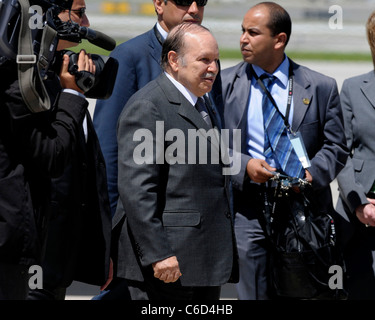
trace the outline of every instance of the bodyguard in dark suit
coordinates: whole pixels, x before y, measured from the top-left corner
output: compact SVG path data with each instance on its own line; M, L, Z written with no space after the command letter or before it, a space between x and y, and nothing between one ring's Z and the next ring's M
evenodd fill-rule
M210 91L218 70L218 52L217 42L208 30L196 24L183 24L174 28L163 45L162 61L165 72L133 95L120 117L118 127L119 161L119 184L120 200L113 223L122 225L117 251L117 276L126 278L133 299L220 299L220 286L228 282L235 275L236 267L235 259L236 255L232 219L229 201L229 178L223 174L223 162L211 156L219 151L219 136L213 133L217 127L216 116L207 104L205 108L210 120L208 125L194 106L198 99ZM193 134L197 134L193 141L188 138ZM206 161L201 161L203 156L207 156ZM202 141L206 148L201 148Z
M344 255L347 271L347 288L350 299L375 299L375 188L375 147L374 138L375 132L374 128L375 114L375 74L373 70L364 74L344 80L340 96L343 112L348 147L351 152L346 165L337 178L340 192L336 209L345 219L345 233L342 241L345 247ZM374 36L375 28L375 12L370 15L367 24L367 34L373 57L375 52L375 40Z
M221 71L222 92L212 92L213 98L217 100L222 97L224 104L224 127L230 129L241 129L241 149L233 151L241 156L241 173L232 177L234 197L235 229L240 260L240 281L237 287L239 299L268 299L270 295L268 290L267 267L268 258L266 238L260 222L263 206L259 184L267 182L273 175L270 171L281 171L274 154L272 163L265 161L263 116L262 105L263 92L255 79L254 72L259 78L264 73L275 76L276 80L270 90L281 112L285 115L288 96L288 80L292 74L294 81L290 116L288 120L293 130L301 134L311 165L304 173L304 178L311 182L321 207L324 211L334 214L330 187L330 183L344 166L348 154L346 146L340 103L335 80L297 64L287 58L284 51L291 33L291 23L289 15L283 8L271 1L253 6L244 17L242 26L243 32L240 42L244 61L233 67Z

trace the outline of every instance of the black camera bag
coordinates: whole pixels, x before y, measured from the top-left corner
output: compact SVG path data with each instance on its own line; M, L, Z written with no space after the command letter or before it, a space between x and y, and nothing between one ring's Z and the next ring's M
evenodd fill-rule
M346 293L344 289L331 289L328 282L333 275L329 272L332 265L344 269L342 258L336 244L336 236L334 220L329 214L320 210L314 198L314 193L310 184L306 184L296 192L291 188L284 188L281 181L278 182L274 193L264 192L265 209L264 214L265 229L271 244L271 249L269 269L270 288L277 297L303 299L346 299Z

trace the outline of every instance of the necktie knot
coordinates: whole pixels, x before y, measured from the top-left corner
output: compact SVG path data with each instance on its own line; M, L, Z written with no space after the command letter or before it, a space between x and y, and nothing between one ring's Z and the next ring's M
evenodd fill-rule
M269 74L264 73L260 78L263 82L266 88L269 89L272 84L276 79L276 77L272 75L267 75Z

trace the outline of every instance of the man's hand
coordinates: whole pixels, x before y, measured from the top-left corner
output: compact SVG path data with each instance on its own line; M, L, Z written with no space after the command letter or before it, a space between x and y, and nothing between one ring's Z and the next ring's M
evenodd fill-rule
M310 173L306 168L305 170L305 179L310 183L312 183L313 179L313 178Z
M257 183L263 183L267 181L274 176L269 171L273 172L277 169L272 167L264 160L258 159L253 158L248 161L246 169L247 173L251 180Z
M113 279L113 262L111 258L110 257L110 261L109 272L107 280L105 284L101 286L100 290L102 291L106 289L109 284L110 284Z
M375 199L371 199L369 198L367 199L370 203L358 206L355 212L357 217L363 224L368 225L374 227L375 225Z
M63 89L72 89L84 94L83 90L77 86L75 76L71 74L68 70L69 64L69 58L68 54L63 56L63 61L60 74L60 82ZM86 50L81 50L78 56L78 61L77 63L78 67L78 71L87 71L95 75L96 68L94 63L90 57L91 56L84 51Z
M154 277L166 283L169 283L177 281L182 274L181 274L178 261L177 260L176 256L173 256L166 259L157 262L152 265L154 272Z

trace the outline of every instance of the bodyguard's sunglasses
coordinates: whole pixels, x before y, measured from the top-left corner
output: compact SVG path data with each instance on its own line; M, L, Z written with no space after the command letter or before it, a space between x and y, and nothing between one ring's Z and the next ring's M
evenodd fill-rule
M207 4L208 0L173 0L174 3L179 6L191 6L193 2L196 2L197 6L205 6Z

